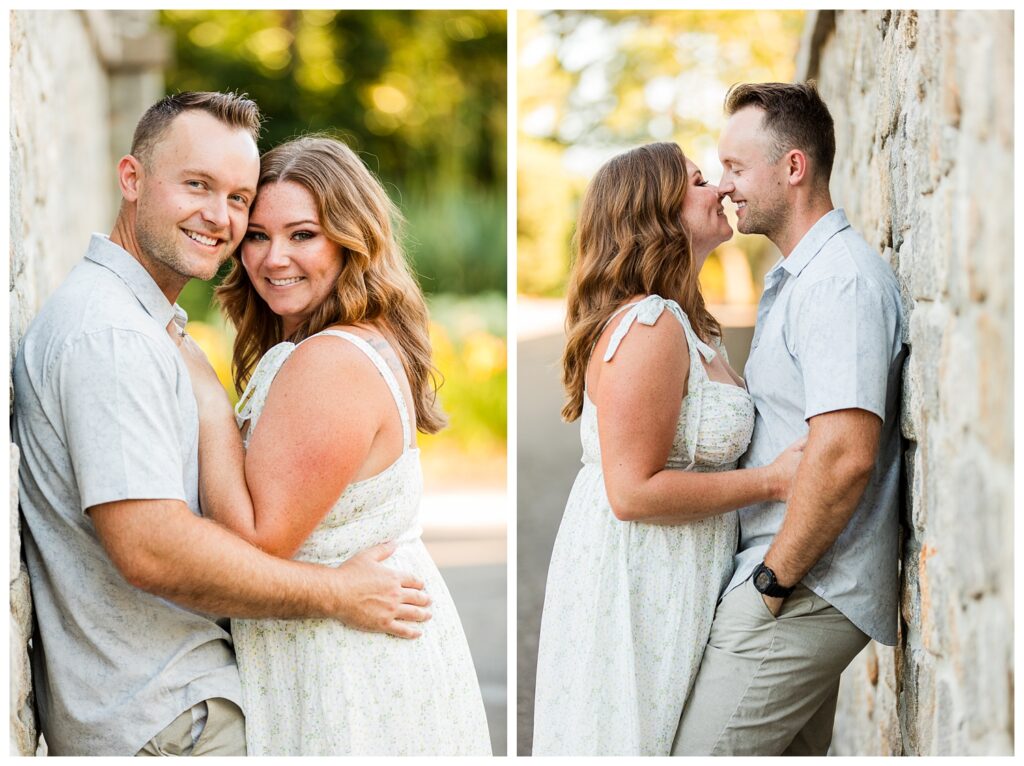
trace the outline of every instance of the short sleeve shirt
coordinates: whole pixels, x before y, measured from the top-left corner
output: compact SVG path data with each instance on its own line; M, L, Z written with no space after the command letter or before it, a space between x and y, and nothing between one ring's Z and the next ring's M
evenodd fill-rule
M240 704L240 687L229 634L216 618L189 610L131 586L112 564L96 534L88 508L119 500L166 499L183 501L198 516L198 413L187 370L165 328L172 319L184 326L185 312L168 301L142 265L103 235L93 235L87 254L36 316L22 341L14 366L15 438L21 452L19 487L26 557L38 627L31 661L41 725L52 755L132 755L184 710L206 698L223 697Z
M900 375L904 353L902 338L903 319L898 285L890 267L850 226L843 210L833 210L820 219L787 257L779 261L766 275L751 351L744 372L756 409L754 434L740 467L769 465L788 445L809 432L807 421L816 415L844 409L863 409L882 419L880 444L873 473L852 518L836 541L804 578L802 583L833 605L869 636L889 646L896 644L898 581L898 501L900 462L899 401ZM725 592L745 581L760 562L782 524L787 504L766 501L740 510L740 541L734 576Z

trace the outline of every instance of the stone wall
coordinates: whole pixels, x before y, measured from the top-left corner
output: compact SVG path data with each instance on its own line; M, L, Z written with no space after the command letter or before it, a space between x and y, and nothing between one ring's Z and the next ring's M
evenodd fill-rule
M904 376L905 498L903 514L901 637L895 649L871 643L844 674L833 742L834 754L976 755L1013 753L1013 163L1013 13L993 11L822 11L809 14L797 78L815 78L836 122L837 156L832 178L833 200L898 273L908 318L906 337L910 354Z
M161 68L168 58L168 40L156 30L154 11L14 11L10 17L10 304L11 362L24 331L43 302L82 256L92 231L110 231L119 199L116 183L116 160L127 151L134 125L144 109L163 94ZM31 622L29 583L21 559L17 497L18 448L10 444L11 499L10 507L11 686L10 753L28 755L35 753L38 747L27 652Z

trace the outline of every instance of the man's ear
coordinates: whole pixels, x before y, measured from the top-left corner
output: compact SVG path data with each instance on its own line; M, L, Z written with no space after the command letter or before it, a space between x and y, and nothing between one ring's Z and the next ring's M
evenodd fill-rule
M785 158L788 176L787 178L789 186L795 186L800 184L809 179L808 168L808 162L805 153L798 149L793 149L788 152Z
M137 201L139 194L139 187L144 170L140 161L132 155L126 155L118 162L118 178L120 190L124 199L129 202Z

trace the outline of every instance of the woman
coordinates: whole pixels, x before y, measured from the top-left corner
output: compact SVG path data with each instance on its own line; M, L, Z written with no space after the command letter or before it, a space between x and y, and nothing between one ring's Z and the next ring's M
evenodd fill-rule
M563 379L569 398L562 414L569 421L582 417L583 464L570 494L550 562L540 637L534 719L533 755L574 754L669 755L678 720L707 641L719 591L730 578L737 539L736 509L758 501L785 499L803 445L794 445L768 467L733 471L751 436L755 411L741 379L727 364L720 328L703 303L697 275L710 251L733 235L717 191L674 143L657 143L638 148L613 158L596 173L583 200L576 236L576 258L570 278Z
M352 754L491 754L486 719L469 649L448 590L421 541L417 510L423 485L414 431L437 432L445 419L434 402L426 305L396 242L390 222L398 214L380 184L347 146L333 139L309 136L279 146L262 156L259 186L245 239L217 296L237 331L234 353L235 383L244 392L237 409L246 452L243 472L225 473L219 459L240 437L233 423L224 428L223 397L203 395L220 385L209 369L191 368L200 408L201 435L200 460L204 512L271 554L335 566L355 553L391 539L400 543L387 564L421 576L432 599L432 618L414 642L352 629L330 620L234 620L232 629L245 704L249 755Z

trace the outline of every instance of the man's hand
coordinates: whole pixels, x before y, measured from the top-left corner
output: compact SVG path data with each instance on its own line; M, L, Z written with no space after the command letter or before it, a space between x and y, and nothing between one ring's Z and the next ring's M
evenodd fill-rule
M766 606L773 615L777 617L781 611L783 603L785 599L782 597L772 597L764 594L760 594Z
M409 623L424 622L432 618L428 608L432 600L423 590L425 583L414 575L383 566L380 562L394 553L395 544L387 543L359 552L337 568L345 574L343 598L339 616L342 622L351 627L373 632L384 632L400 638L418 638L423 632Z

